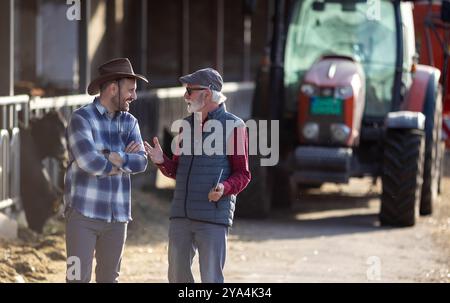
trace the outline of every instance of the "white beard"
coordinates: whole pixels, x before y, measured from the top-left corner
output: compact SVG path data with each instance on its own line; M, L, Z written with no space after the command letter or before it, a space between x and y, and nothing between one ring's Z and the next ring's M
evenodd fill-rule
M188 103L187 108L188 113L193 113L198 112L205 106L205 102L203 98L200 100L198 99L194 101L192 100L184 100Z

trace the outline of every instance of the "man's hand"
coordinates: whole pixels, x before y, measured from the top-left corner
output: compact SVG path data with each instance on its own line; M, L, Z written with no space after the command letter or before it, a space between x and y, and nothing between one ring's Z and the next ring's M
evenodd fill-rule
M115 152L111 152L108 157L108 159L114 166L119 168L122 167L124 161L121 156L117 153Z
M208 198L210 202L216 202L223 196L224 190L224 185L221 183L219 183L216 188L212 188L208 195Z
M158 165L159 164L163 164L164 162L163 152L157 137L153 138L154 147L153 147L146 141L144 142L144 146L147 154L150 158L153 163Z
M108 175L109 176L113 176L123 173L118 169L120 168L114 167L113 167L111 171Z
M141 149L141 144L138 142L133 141L126 147L125 152L126 153L138 153Z

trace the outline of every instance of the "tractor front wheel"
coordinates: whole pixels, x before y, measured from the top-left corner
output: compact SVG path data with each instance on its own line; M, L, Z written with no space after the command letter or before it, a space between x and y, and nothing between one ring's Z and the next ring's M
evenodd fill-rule
M379 217L381 225L400 226L412 226L415 224L416 212L416 208L418 208L420 201L423 178L424 150L425 146L424 141L424 131L413 129L388 129L386 133L384 152L382 183L383 190L381 201L381 208Z

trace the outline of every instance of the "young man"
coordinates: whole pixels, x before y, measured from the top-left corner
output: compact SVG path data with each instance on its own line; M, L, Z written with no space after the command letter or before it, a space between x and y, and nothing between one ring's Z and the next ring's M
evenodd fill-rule
M87 90L90 95L100 94L92 103L73 112L67 132L70 162L65 177L65 197L67 268L66 282L90 282L94 252L97 264L95 269L97 282L118 282L122 254L126 238L127 222L131 220L130 174L146 171L147 160L137 120L134 116L128 113L130 104L136 99L136 79L148 82L146 78L134 73L130 61L124 57L109 61L99 67L99 77L91 82Z
M232 225L237 194L243 190L250 181L251 177L248 166L247 135L244 121L227 111L224 102L226 98L221 92L223 81L221 75L210 67L179 78L181 82L186 85L185 99L188 111L192 115L184 119L190 126L181 135L184 147L190 140L192 144L187 153L176 154L171 160L164 155L157 138L153 139L154 147L145 141L146 151L152 162L156 164L164 175L176 179L176 186L171 208L169 235L169 267L168 274L169 282L181 283L194 282L191 267L195 251L198 249L201 279L205 283L224 283L223 269L225 264L228 229ZM225 147L217 153L205 153L202 142L211 134L211 129L207 124L214 123L225 131L220 132L219 139ZM202 147L200 153L193 152L198 146ZM202 133L195 138L196 129ZM227 125L234 125L231 129L227 129ZM198 138L203 139L201 143Z

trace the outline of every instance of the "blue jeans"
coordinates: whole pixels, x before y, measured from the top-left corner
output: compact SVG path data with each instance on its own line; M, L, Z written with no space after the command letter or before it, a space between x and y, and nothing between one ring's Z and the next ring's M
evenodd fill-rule
M182 218L175 218L170 221L169 232L169 238L168 259L169 263L168 278L170 283L194 283L194 278L191 269L193 259L197 249L199 254L199 260L201 279L202 283L224 283L223 271L226 257L228 226L195 221Z

